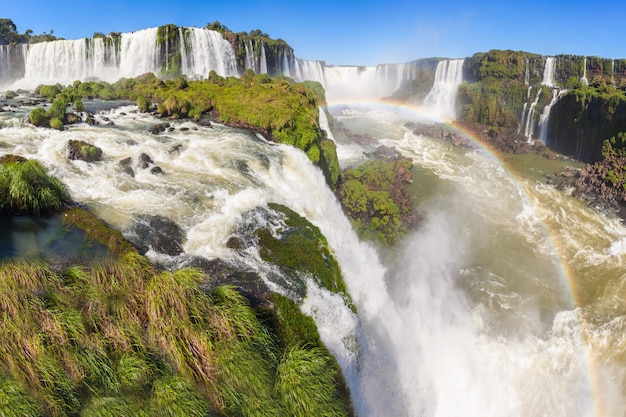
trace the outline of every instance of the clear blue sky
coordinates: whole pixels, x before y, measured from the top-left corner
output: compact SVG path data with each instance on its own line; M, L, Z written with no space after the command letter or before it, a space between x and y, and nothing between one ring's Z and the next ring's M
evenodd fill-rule
M80 2L56 2L48 0L0 0L0 17L11 18L21 33L30 28L37 34L54 30L55 35L69 40L92 36L94 32L127 32L171 23L181 26L202 26L216 20L236 31L262 30L274 38L282 38L294 48L297 57L324 61L330 64L368 65L403 62L426 57L441 57L460 58L492 49L513 49L548 55L564 53L612 58L626 58L626 0L520 0L516 2L489 0L372 1L282 0L277 1L137 0L115 0Z

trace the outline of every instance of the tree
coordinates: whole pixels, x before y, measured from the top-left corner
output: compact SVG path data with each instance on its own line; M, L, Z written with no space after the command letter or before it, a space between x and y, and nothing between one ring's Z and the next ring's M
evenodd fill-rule
M17 27L11 19L4 18L0 18L0 43L10 43L15 42L19 39L19 35L17 32Z

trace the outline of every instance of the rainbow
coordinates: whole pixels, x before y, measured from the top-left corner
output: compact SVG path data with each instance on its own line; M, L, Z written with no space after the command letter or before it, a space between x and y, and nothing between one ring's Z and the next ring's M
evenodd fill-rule
M575 271L571 268L565 249L566 245L555 231L557 226L544 219L542 223L542 232L551 244L553 257L557 261L559 278L568 290L572 304L571 307L576 308L580 333L580 341L581 347L584 352L588 370L588 380L593 403L593 412L596 417L609 417L603 405L600 375L597 364L598 360L594 356L584 328L585 320L581 313L581 309L576 307L584 305L580 286ZM507 159L506 155L480 140L475 133L450 120L446 120L433 113L426 107L391 99L374 100L368 99L346 100L328 102L327 106L331 107L336 105L361 106L380 108L394 112L403 112L421 122L437 122L446 124L453 131L458 133L471 141L491 159L501 166L508 176L514 181L526 202L532 207L537 207L538 198L534 189L524 184L518 171Z

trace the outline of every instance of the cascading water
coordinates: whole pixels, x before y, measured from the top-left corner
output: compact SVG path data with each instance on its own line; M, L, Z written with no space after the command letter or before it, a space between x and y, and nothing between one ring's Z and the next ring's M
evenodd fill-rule
M22 47L24 52L22 61L24 68L23 73L11 80L5 80L4 75L11 64L10 60L1 58L6 56L7 47L0 47L0 79L5 87L32 89L41 84L60 84L68 85L77 80L97 79L103 81L114 82L122 78L131 78L150 72L159 75L164 70L168 70L171 64L169 60L170 50L173 46L169 41L163 44L163 54L157 46L158 28L151 28L129 33L123 33L119 39L106 39L100 38L44 42ZM205 78L212 69L222 76L238 76L236 57L231 45L217 32L200 28L179 28L179 45L181 60L181 73L191 78ZM170 35L167 31L166 38Z
M561 92L556 88L555 79L556 70L555 63L556 61L554 57L547 57L545 64L541 86L547 86L553 89L552 99L550 103L544 107L542 113L539 117L539 139L545 143L547 139L548 127L550 112L552 107L567 90ZM536 131L537 123L535 115L537 105L541 96L543 89L539 88L533 102L528 107L528 102L530 98L532 87L528 88L527 103L524 104L521 122L520 126L524 126L524 136L531 142Z
M200 28L187 28L188 34L189 48L186 53L187 57L186 61L182 65L182 74L192 78L206 78L210 71L214 70L218 75L225 76L238 76L239 74L237 69L236 56L229 42L225 40L219 32Z
M583 85L588 86L589 84L587 77L587 58L585 55L583 65L583 75L580 80L580 81Z
M463 59L458 59L454 60L444 60L439 62L436 69L434 85L429 93L424 100L424 105L428 107L432 110L433 114L439 117L452 120L456 118L456 112L455 108L457 92L459 84L463 81Z

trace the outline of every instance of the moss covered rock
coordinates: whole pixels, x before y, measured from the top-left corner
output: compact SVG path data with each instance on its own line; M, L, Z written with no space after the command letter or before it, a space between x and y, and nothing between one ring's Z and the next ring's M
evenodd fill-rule
M344 210L351 219L359 234L364 238L377 240L385 245L393 245L406 234L407 230L413 227L418 223L419 217L415 211L406 186L412 181L412 163L410 159L401 157L394 159L369 161L358 167L350 169L344 172L337 193Z
M81 140L69 140L67 147L67 155L70 160L81 160L87 162L92 162L99 161L102 156L102 149L98 147Z

